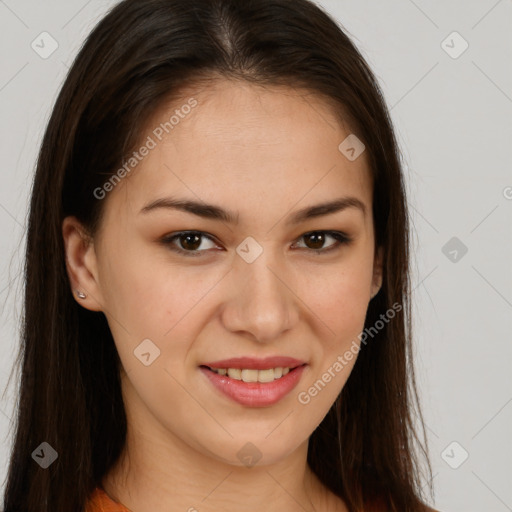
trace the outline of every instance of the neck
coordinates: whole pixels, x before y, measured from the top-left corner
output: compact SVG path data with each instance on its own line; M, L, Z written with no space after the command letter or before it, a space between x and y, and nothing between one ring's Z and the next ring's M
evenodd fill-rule
M231 465L178 445L163 446L154 442L153 438L146 437L136 445L128 441L125 450L117 463L102 481L103 487L109 496L135 512L154 512L158 510L200 512L239 512L242 504L248 510L264 510L268 512L294 512L298 511L319 512L327 510L347 510L343 508L333 508L333 503L341 507L340 501L324 486L306 463L307 441L287 458L273 465L248 467Z

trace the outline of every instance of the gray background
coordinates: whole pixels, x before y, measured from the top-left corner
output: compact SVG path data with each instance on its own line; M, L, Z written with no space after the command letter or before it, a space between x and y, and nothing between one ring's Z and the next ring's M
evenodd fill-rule
M512 101L512 4L511 0L435 1L406 0L368 1L324 0L320 2L340 22L367 59L383 87L402 150L413 223L413 274L416 363L433 467L436 507L443 512L512 512L512 389L511 376L512 346L512 155L510 148ZM3 491L11 440L16 380L7 385L19 341L17 325L20 319L22 291L21 274L29 193L38 145L63 78L82 41L114 1L80 0L0 0L0 105L1 175L0 196L0 303L1 307L0 374L0 484ZM58 49L45 60L30 47L45 30L58 42ZM458 56L466 40L470 47Z

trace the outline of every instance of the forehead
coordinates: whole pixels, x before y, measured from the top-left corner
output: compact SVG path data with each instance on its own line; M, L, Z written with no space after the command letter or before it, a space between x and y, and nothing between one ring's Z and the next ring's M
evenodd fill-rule
M180 98L164 104L150 118L141 135L140 146L152 146L130 172L129 178L121 182L111 194L109 201L116 203L116 209L122 208L122 198L129 196L129 201L124 203L135 215L147 202L169 195L187 196L192 199L230 205L229 209L239 211L241 221L247 215L266 208L272 210L287 209L299 202L298 207L343 195L357 195L370 206L372 194L371 180L366 153L351 162L339 151L339 145L351 132L348 124L342 124L333 104L310 92L296 88L280 86L261 86L239 81L216 80L206 87L183 90ZM126 186L126 194L119 193Z

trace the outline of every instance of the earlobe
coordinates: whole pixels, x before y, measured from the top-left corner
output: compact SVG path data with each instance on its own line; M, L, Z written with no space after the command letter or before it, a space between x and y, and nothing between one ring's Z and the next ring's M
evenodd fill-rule
M86 230L76 217L70 216L64 219L62 226L62 232L64 244L66 267L70 283L71 290L75 298L84 307L92 311L103 311L102 302L101 290L99 285L95 249L92 239L86 234Z
M371 298L373 299L378 292L379 292L382 285L383 273L383 248L382 246L377 249L374 261L373 274L372 285Z

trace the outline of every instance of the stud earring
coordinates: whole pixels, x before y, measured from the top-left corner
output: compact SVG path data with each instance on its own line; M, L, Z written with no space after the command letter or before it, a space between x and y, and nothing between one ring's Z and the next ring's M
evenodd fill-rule
M83 299L87 298L86 297L86 294L85 294L79 290L76 290L76 295L77 293L78 298Z

